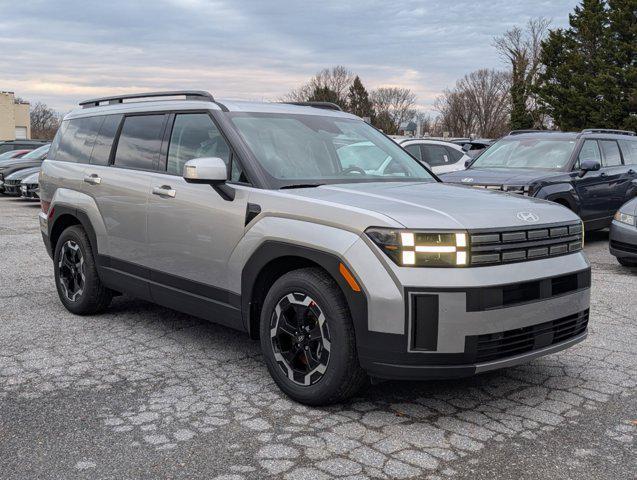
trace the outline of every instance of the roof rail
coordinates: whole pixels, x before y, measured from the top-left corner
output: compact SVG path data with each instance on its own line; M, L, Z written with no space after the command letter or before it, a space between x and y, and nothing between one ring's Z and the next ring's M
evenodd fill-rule
M96 98L80 102L79 105L85 108L90 108L100 106L101 103L106 102L109 104L119 104L124 103L124 100L134 99L151 98L171 97L178 96L185 96L185 100L197 100L214 102L215 101L213 97L209 92L196 90L181 90L177 91L172 91L152 92L121 95Z
M549 130L527 129L521 129L519 130L514 130L510 131L508 135L513 135L531 133L562 133L561 131L557 130Z
M592 128L589 129L584 129L580 132L583 133L604 133L611 134L624 135L635 136L636 134L634 131L614 129Z
M338 105L332 102L312 101L308 101L304 102L284 102L284 103L296 105L301 106L307 106L331 110L342 111L342 108Z

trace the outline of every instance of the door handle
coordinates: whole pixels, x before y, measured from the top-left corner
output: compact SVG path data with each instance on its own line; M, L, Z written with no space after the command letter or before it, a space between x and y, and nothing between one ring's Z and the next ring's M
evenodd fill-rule
M627 173L632 175L633 174L637 173L634 171L636 170L630 169L629 169Z
M599 176L602 177L606 177L607 175L607 173L605 172L601 172Z
M100 177L96 174L92 174L83 178L84 182L89 184L96 185L101 184L101 177Z
M167 185L163 185L158 187L153 187L152 192L155 195L174 198L176 195L176 190Z

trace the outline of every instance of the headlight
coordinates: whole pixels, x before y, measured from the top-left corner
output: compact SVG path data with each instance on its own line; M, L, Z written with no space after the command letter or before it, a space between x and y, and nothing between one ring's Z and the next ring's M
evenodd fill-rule
M637 225L636 224L635 216L624 213L617 211L614 216L614 219L619 222L633 226Z
M525 195L528 196L532 196L535 192L535 187L532 185L504 185L503 190L507 192Z
M372 241L377 245L399 266L426 267L452 267L465 266L469 264L467 233L462 231L458 232L435 232L382 228L370 228L365 231Z

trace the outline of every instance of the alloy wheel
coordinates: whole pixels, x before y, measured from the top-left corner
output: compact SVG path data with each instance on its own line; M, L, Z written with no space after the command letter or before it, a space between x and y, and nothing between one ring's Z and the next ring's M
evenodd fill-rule
M290 380L299 385L307 386L315 384L323 378L329 362L331 344L328 324L324 314L317 304L310 296L300 293L290 293L280 299L275 308L270 321L270 336L275 359L282 370Z
M85 267L83 254L78 244L72 240L67 240L63 245L60 252L58 267L60 284L64 294L67 299L73 302L77 301L84 291L85 281Z

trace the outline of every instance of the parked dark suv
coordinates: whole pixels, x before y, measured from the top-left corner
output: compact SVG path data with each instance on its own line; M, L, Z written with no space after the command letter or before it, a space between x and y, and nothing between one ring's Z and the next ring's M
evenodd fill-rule
M441 175L442 181L450 183L458 183L495 190L501 190L554 201L567 207L579 215L584 221L587 229L592 230L608 227L615 213L621 205L637 195L637 137L634 132L602 129L588 129L578 133L539 131L514 131L498 141L468 165L466 170Z

